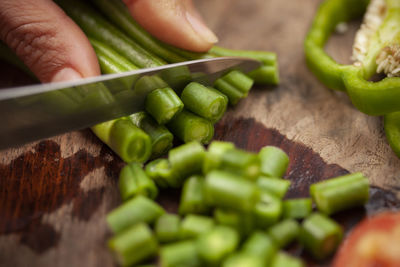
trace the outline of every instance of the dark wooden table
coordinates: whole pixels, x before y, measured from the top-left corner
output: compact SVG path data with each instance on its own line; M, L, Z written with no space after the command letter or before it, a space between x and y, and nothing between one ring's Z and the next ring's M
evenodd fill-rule
M362 171L369 178L372 186L371 199L365 209L358 209L339 214L335 217L348 229L365 216L382 210L399 208L400 170L400 161L391 150L385 139L381 118L368 116L359 112L353 107L345 94L331 91L318 82L305 65L302 46L303 40L319 1L311 0L294 1L266 0L228 1L197 0L196 4L210 26L219 36L221 45L231 48L275 51L279 57L281 83L278 87L256 86L247 98L228 111L224 118L216 126L216 139L232 141L239 147L255 151L265 145L275 145L281 147L289 154L291 162L286 177L293 182L288 196L307 196L309 183L350 172ZM88 130L81 130L0 152L0 266L115 266L106 246L107 232L105 214L119 204L120 200L116 185L118 174L123 162ZM349 62L352 39L358 23L350 25L346 34L334 36L326 48L332 56L342 62ZM1 63L1 86L25 82L26 78ZM160 200L170 212L175 210L178 191L163 193ZM301 248L291 247L291 253L304 256L310 266L327 266L330 262L315 263L302 253Z

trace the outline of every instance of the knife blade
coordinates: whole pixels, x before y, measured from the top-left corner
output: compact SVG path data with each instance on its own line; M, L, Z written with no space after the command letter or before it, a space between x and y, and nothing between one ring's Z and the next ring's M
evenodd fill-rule
M260 66L259 62L251 59L231 57L216 58L196 60L166 65L158 67L137 70L118 74L113 74L87 78L74 81L33 85L11 88L0 89L0 113L2 117L2 125L0 129L0 149L9 148L33 141L53 136L70 131L86 128L105 121L129 115L144 109L144 104L147 94L156 89L162 84L170 86L179 93L188 82L195 81L208 85L212 85L214 80L226 73L234 69L248 72Z

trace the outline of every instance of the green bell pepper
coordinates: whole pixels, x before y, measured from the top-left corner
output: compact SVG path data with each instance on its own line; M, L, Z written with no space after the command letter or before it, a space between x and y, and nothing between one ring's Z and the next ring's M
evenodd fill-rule
M377 82L369 81L372 75L376 73L378 69L377 58L382 51L389 48L398 41L400 34L400 6L398 1L388 0L385 1L386 11L385 16L377 27L376 31L370 34L366 51L361 60L353 65L343 65L338 63L334 60L324 51L324 47L331 34L339 23L348 21L362 15L365 11L369 2L368 0L326 0L320 5L304 43L304 48L307 65L310 69L317 77L321 81L328 87L334 90L346 91L355 107L366 114L373 115L385 115L385 131L391 146L397 155L400 156L400 144L399 133L400 123L397 115L390 115L390 113L400 111L400 77L387 77Z

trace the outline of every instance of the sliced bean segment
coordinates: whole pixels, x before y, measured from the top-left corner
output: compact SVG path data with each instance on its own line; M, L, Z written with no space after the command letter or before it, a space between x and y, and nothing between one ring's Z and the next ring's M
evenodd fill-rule
M369 183L367 178L360 173L353 173L323 181L310 186L310 193L317 206L319 211L329 215L334 213L340 211L354 207L363 205L368 201L369 195Z

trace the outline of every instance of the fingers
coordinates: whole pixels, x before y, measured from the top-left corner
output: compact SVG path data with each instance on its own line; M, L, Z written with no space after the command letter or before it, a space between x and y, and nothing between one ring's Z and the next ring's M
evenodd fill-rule
M0 39L13 49L16 53L38 78L41 82L50 82L76 79L100 74L96 56L89 42L83 33L75 23L55 4L50 0L0 0Z
M208 50L218 40L214 33L206 26L199 14L195 9L191 0L124 0L135 20L154 36L165 42L184 49L200 52Z

